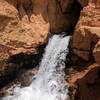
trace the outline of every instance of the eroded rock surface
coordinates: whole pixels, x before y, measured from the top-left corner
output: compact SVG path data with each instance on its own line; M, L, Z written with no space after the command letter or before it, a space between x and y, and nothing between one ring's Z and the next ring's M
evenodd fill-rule
M76 99L74 100L100 100L100 67L96 67L96 68L91 69L84 77L78 80L77 81L78 88L76 96Z
M73 37L73 43L74 53L76 54L83 59L87 61L90 60L91 60L92 57L94 57L96 62L100 64L100 48L99 43L100 45L99 41L100 43L100 0L91 0L90 2L89 0L89 5L85 7L82 11L80 15L80 18L76 27Z
M53 33L59 33L63 31L65 31L69 33L72 33L77 22L78 21L73 37L73 44L72 46L74 50L74 53L86 61L91 60L92 57L95 58L95 61L100 64L100 0L48 0L0 0L0 88L3 86L6 80L10 80L11 76L12 78L20 68L20 67L25 66L30 64L32 66L39 58L37 55L37 47L47 42L47 39L50 32ZM86 100L85 96L89 93L91 89L87 88L88 84L93 85L95 85L91 88L96 90L95 91L98 95L95 96L95 98L99 98L99 93L100 93L98 88L100 88L98 84L100 83L99 79L100 79L98 72L99 72L99 68L93 68L91 72L90 69L88 71L88 66L85 74L84 69L82 73L81 72L77 72L73 74L74 75L70 77L70 82L69 80L70 85L75 83L79 86L80 86L78 91L77 92L81 95L78 95L79 100ZM89 82L87 80L92 77L93 77L93 81ZM91 100L90 97L94 92L93 92L87 97ZM82 9L85 5L86 6L83 10ZM80 15L80 11L82 10L81 14L81 17ZM88 4L89 1L89 6Z
M16 72L17 69L18 71L20 67L23 66L30 64L29 66L34 64L39 58L36 55L37 51L37 47L47 42L47 39L50 32L53 33L59 33L63 31L72 32L73 32L74 28L74 27L76 24L80 14L80 10L82 9L83 5L83 3L79 1L75 0L0 0L0 83L1 81L0 86L2 83L3 85L5 80L11 80L7 77L9 76L9 77L13 76L11 74ZM35 62L34 60L35 58ZM3 79L3 83L2 81Z
M100 100L100 68L99 64L95 63L91 63L93 64L85 64L82 68L81 66L73 67L72 68L69 72L70 73L66 75L66 78L69 83L70 84L69 89L71 92L70 91L71 100Z

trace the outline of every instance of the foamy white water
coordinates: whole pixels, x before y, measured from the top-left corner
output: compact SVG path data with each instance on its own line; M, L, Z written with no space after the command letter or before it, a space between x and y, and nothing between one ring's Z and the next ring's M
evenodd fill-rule
M67 55L69 51L68 46L70 40L70 36L56 35L54 35L54 36L50 38L49 42L45 50L45 53L42 60L40 64L40 68L38 73L33 78L33 80L30 86L22 88L16 87L14 90L14 95L12 96L8 96L1 99L3 100L69 100L68 91L68 85L64 78L65 74L64 73L65 63L64 63L66 59L66 55Z

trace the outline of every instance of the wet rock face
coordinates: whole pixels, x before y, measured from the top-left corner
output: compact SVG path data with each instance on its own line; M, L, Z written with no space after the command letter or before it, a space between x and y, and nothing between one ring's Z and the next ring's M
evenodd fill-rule
M100 64L100 47L99 49L100 45L99 47L100 42L99 44L100 40L100 7L99 3L100 5L100 0L91 0L90 2L89 0L89 5L85 7L82 11L80 15L80 20L79 20L74 33L73 38L73 45L74 53L76 54L83 59L87 61L90 60L91 60L92 57L95 58L95 61Z

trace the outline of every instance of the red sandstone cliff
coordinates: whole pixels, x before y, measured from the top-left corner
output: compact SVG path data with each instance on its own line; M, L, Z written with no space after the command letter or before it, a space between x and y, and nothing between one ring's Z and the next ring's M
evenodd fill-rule
M73 38L72 47L75 54L79 56L79 58L81 58L85 60L85 61L92 62L92 65L91 63L87 65L85 63L80 71L78 67L78 70L72 71L73 72L72 76L70 73L70 77L69 80L70 84L76 84L77 90L76 95L74 99L75 100L100 100L100 0L90 0L88 5L82 9L79 20L76 26L75 30L73 34ZM81 64L82 66L82 63ZM96 64L93 64L94 63ZM84 68L86 69L83 69Z
M85 7L81 12L79 20L74 33L73 36L73 45L74 51L77 55L85 60L90 60L92 57L93 56L96 62L100 64L100 1L98 0L91 0L88 5L88 6Z
M71 32L73 31L79 17L80 11L83 8L81 7L87 5L87 3L85 1L86 5L82 0L77 1L77 0L33 0L0 0L0 77L4 76L5 74L1 72L9 73L8 68L12 72L21 66L22 66L24 62L25 64L29 61L25 61L29 58L36 59L29 56L36 53L37 53L37 47L45 43L50 32L53 33L58 33L64 31ZM20 61L21 59L22 61L22 62Z
M99 84L100 82L100 67L99 69L100 63L100 0L0 0L0 80L1 84L7 80L10 78L2 76L9 76L9 73L15 73L18 68L19 70L19 67L24 65L28 63L33 63L35 61L33 60L31 59L36 59L35 62L39 58L36 55L38 51L37 48L41 45L47 42L47 39L50 33L59 33L63 31L65 31L71 34L73 33L72 46L73 51L75 55L84 60L87 61L94 63L96 62L98 64L88 65L84 65L85 69L83 69L79 71L74 70L69 73L70 78L67 79L72 87L74 86L72 85L80 86L77 88L77 92L79 95L76 94L76 100L98 100L100 99L99 94L100 96L99 89L96 88L100 88ZM96 92L95 96L92 99L92 95ZM90 82L88 81L91 77L92 80ZM80 66L76 65L78 70ZM88 87L88 84L90 84L90 87ZM90 91L92 91L91 94L90 93L89 95ZM32 60L31 62L27 61Z

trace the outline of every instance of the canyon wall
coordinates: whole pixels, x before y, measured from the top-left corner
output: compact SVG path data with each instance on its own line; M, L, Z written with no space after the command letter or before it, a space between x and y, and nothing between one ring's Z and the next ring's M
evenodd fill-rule
M11 80L7 78L12 76L11 72L16 73L16 70L19 70L20 67L25 66L29 64L33 66L34 64L33 62L37 62L38 58L39 59L36 55L38 53L37 48L41 45L47 42L47 39L50 33L59 33L63 31L65 31L69 33L72 33L79 17L82 7L87 5L87 2L85 2L82 0L36 0L0 0L0 84L4 84L5 83L1 81L9 80Z
M100 63L100 0L92 0L88 3L90 4L84 8L81 12L80 17L74 32L73 37L73 46L72 46L74 50L74 53L80 57L81 58L87 61L89 61L93 59L95 59L95 60L99 65Z
M75 28L75 30L73 34L72 49L73 47L74 54L76 54L80 59L84 60L89 63L82 66L83 63L81 62L79 67L77 69L79 70L80 68L84 68L86 69L81 69L80 71L76 71L72 76L72 78L70 75L70 82L74 83L74 86L76 83L76 93L73 100L99 100L100 98L100 65L100 0L89 0L89 4L85 7L83 9L80 14L80 17L78 22Z
M70 34L73 34L72 44L72 48L75 55L82 59L86 61L92 61L97 63L100 64L100 0L0 0L0 88L5 84L3 83L9 82L10 78L15 75L18 70L22 67L24 67L28 64L28 67L36 65L40 55L39 54L37 54L42 52L43 51L39 50L44 48L43 44L46 44L49 36L52 32L52 34L56 33L56 34L64 31ZM97 92L99 94L99 90L97 89L99 86L98 84L100 83L99 79L100 79L99 75L100 71L98 67L97 69L96 67L92 69L94 71L91 71L90 67L88 71L88 65L87 68L87 73L84 73L84 71L76 73L76 78L70 77L73 80L77 80L73 82L73 84L77 84L79 87L77 91L79 91L76 93L80 94L80 96L78 95L79 100L87 100L83 98L90 92L85 92L87 91L91 91L87 87L88 83L90 84L94 85L94 87ZM89 82L88 81L93 75L93 81ZM99 95L95 96L99 99ZM90 100L91 100L90 94L89 96ZM81 78L81 73L83 73L82 76ZM75 77L75 72L73 76ZM81 88L81 87L85 87L85 88ZM78 73L79 76L77 76Z

